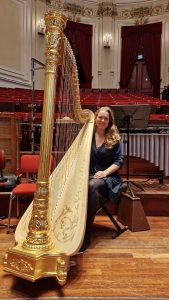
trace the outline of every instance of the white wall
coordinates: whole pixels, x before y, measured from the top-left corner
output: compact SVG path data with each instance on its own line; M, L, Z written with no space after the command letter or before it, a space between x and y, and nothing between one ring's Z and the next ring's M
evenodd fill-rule
M30 86L31 82L30 69L31 47L31 0L1 0L0 7L0 21L1 19L0 34L1 39L0 48L0 86Z
M44 0L32 0L32 58L33 58L42 63L45 64L45 36L41 34L38 34L38 22L42 19L44 19L44 16L46 12L47 7L46 6L46 1ZM41 66L39 63L35 64L34 77L35 89L44 89L44 81L45 71Z

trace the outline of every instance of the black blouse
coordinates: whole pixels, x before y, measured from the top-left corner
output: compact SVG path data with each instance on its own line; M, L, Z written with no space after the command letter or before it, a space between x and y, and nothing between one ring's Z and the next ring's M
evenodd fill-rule
M97 171L103 171L109 167L113 164L117 165L121 168L123 166L124 158L121 142L117 142L113 147L112 149L107 149L104 145L104 144L99 147L96 147L96 144L95 137L94 135L92 142L91 150L90 165L90 172L89 170L90 175L94 175ZM121 177L118 171L118 170L113 173L103 178L107 184L109 189L109 197L115 201L117 197L118 199L118 193L121 182Z
M112 149L108 149L103 145L99 146L101 147L96 147L96 144L95 137L93 137L91 149L90 168L90 174L93 174L97 172L98 171L102 171L114 164L120 167L121 168L123 164L124 160L124 158L121 143L119 142L116 143Z

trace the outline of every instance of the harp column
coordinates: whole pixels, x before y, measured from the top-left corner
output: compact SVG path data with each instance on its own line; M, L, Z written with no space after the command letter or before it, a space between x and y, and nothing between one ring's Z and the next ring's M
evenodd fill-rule
M53 135L54 115L57 72L59 62L61 58L59 53L62 53L63 31L66 25L66 20L64 16L55 12L50 12L45 15L46 31L46 60L45 83L43 108L42 125L40 148L40 160L36 191L34 196L32 213L30 219L26 239L8 250L4 259L4 270L22 278L34 281L42 277L56 276L58 283L61 285L65 284L69 267L69 259L64 251L57 249L53 246L48 217L49 213L49 182Z
M33 206L33 210L31 219L29 225L29 231L27 237L25 242L24 240L23 247L26 249L34 249L32 250L41 249L50 249L52 246L52 242L49 235L48 210L49 187L50 165L51 155L52 151L53 135L54 118L55 108L56 86L57 69L59 63L63 37L63 31L66 25L66 20L62 15L52 12L45 15L46 31L46 64L45 77L44 100L43 105L42 126L40 146L40 161L39 165L37 182L37 186L34 197Z

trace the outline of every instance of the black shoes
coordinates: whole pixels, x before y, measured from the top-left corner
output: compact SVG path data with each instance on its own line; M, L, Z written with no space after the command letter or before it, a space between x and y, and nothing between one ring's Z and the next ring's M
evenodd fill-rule
M79 251L80 252L85 252L85 251L90 245L90 239L88 236L86 239L86 236L81 247Z

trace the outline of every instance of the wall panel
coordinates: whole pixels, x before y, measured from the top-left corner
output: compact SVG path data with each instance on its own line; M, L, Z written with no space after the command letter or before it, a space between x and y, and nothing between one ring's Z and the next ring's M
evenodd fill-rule
M30 85L31 83L30 65L31 61L31 0L1 0L0 18L2 26L0 26L0 35L1 39L0 54L0 86L4 86L4 82L12 82L17 84Z

